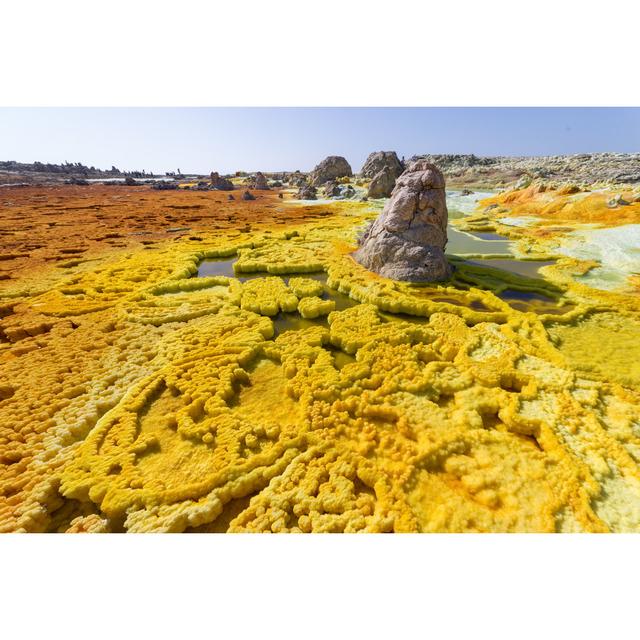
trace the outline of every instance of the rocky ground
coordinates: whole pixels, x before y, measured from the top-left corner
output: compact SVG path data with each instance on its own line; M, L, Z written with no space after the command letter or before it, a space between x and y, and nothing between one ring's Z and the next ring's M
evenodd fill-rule
M146 179L155 177L152 173L144 171L122 171L114 166L108 170L104 170L91 166L87 166L79 162L73 163L66 162L62 164L35 162L31 163L25 163L13 161L0 161L0 185L54 184L68 182L105 180Z
M414 155L402 163L394 151L381 151L371 153L360 170L353 169L346 159L339 156L331 156L325 159L310 172L268 172L247 173L241 172L221 177L234 180L239 184L253 184L258 174L265 177L268 182L282 182L298 188L309 184L316 188L322 187L326 182L353 175L367 182L382 181L389 185L374 193L371 197L389 197L394 181L406 166L418 159L425 159L439 167L451 187L501 188L536 179L592 185L610 185L633 184L640 182L640 154L602 153L532 157L485 157L468 154L432 154ZM71 180L123 180L128 176L138 181L162 178L141 172L123 173L116 169L103 171L78 165L40 165L0 162L0 184L56 184ZM209 175L178 176L171 174L163 178L176 183L208 181ZM386 170L390 177L384 175Z
M538 178L563 182L585 183L590 185L601 184L634 184L640 182L640 154L607 153L531 157L480 157L473 155L414 155L410 160L422 158L434 163L442 170L450 186L501 187L515 183L522 178L529 181Z

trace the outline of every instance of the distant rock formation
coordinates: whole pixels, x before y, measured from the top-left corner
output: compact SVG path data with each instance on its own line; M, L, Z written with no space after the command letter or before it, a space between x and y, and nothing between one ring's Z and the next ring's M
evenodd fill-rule
M253 189L260 190L268 190L269 188L268 183L266 178L262 172L258 171L255 176L252 186Z
M162 182L157 182L151 185L151 188L155 190L178 190L178 184L173 182L160 181Z
M336 197L340 195L340 186L334 181L330 181L325 183L324 188L324 197L329 198Z
M351 199L356 196L356 192L354 188L351 184L341 184L331 181L324 184L324 197L332 199Z
M525 182L540 178L555 181L591 184L598 183L623 184L634 184L640 182L640 153L627 154L621 153L594 153L584 154L550 156L512 157L507 156L481 157L473 155L428 155L412 156L411 161L422 159L436 164L442 171L449 183L471 186L486 185L490 187L500 184L513 184L523 177Z
M70 163L66 161L62 164L58 164L44 163L37 161L33 163L24 163L13 161L0 161L0 172L8 171L14 174L42 174L72 176L79 178L107 178L129 176L142 179L154 177L153 173L148 173L144 170L140 171L121 171L114 166L107 170L98 169L93 166L89 167L79 162Z
M394 170L387 166L385 166L374 176L369 185L367 195L370 198L389 198L395 186L397 177L395 174Z
M370 154L367 158L360 172L361 177L368 179L372 179L381 171L386 168L390 170L394 177L394 179L400 176L403 172L404 168L395 151L378 151Z
M378 151L370 154L364 164L360 174L365 180L371 180L368 191L368 197L373 198L378 198L389 197L394 188L396 179L403 173L403 166L395 151Z
M316 166L309 176L311 185L315 187L318 187L329 181L344 177L350 177L353 175L351 167L344 157L336 156L329 156Z
M230 180L223 178L219 176L218 172L211 172L210 177L210 184L211 188L218 190L227 191L234 189L234 185Z
M306 175L297 171L286 176L286 181L290 187L301 187L307 184L307 179Z
M351 199L355 198L357 194L354 187L350 184L340 186L340 197L346 199Z
M390 199L381 214L366 230L354 255L355 259L366 268L388 278L409 281L440 281L451 277L451 268L445 259L444 251L447 241L447 226L448 214L446 204L444 176L436 166L426 161L416 161L398 179Z
M297 194L297 198L301 200L317 200L317 192L316 188L310 185L304 185L300 187L300 188Z

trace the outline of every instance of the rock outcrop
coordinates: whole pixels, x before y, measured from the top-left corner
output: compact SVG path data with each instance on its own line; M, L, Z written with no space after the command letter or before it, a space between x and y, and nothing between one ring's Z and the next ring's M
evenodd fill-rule
M620 184L640 183L640 153L629 154L619 153L591 153L570 155L518 157L512 156L481 157L473 155L423 155L411 157L410 161L421 159L434 163L440 168L448 181L461 185L484 185L491 187L499 184L510 185L522 179L518 188L523 188L533 180L539 178L562 182L593 184L597 183Z
M223 178L219 176L218 172L211 172L210 177L210 184L211 188L218 190L227 191L234 189L234 185L230 180Z
M364 179L372 179L381 171L388 168L396 179L402 174L404 168L395 151L378 151L370 154L362 167L360 174Z
M373 198L378 198L389 197L394 188L396 179L402 174L404 168L395 151L378 151L370 154L364 164L360 174L362 178L371 180L368 191L368 197Z
M151 185L151 188L155 190L178 190L178 184L174 182L161 181L155 183Z
M340 196L341 190L340 192L340 187L335 181L331 181L324 184L324 196L327 198L331 198Z
M298 171L291 174L286 177L286 181L290 187L301 187L307 184L307 179L306 175L301 173Z
M304 185L300 187L300 188L297 194L297 198L301 200L317 200L317 192L316 188L310 185Z
M254 200L257 198L247 190L245 190L242 195L242 199L246 201Z
M369 198L389 198L395 186L397 177L392 169L387 166L382 169L374 176L369 185L367 194Z
M258 190L268 190L269 188L268 184L267 179L262 172L258 171L255 176L254 180L252 184L252 188Z
M340 184L334 181L326 182L323 189L325 199L326 198L335 199L352 199L357 195L354 187L350 184Z
M451 274L451 268L446 260L444 252L447 241L447 213L444 176L436 166L426 161L416 161L398 179L390 199L381 214L366 230L354 255L355 259L366 268L388 278L409 281L438 281L447 279Z
M621 194L615 194L607 203L608 208L616 208L619 206L628 206L630 203L623 198Z
M344 157L338 156L329 156L316 166L309 176L311 185L315 187L321 186L325 183L329 181L344 177L350 177L353 175L351 167Z
M355 198L357 194L354 188L350 183L346 185L341 185L339 197L346 199L351 199Z

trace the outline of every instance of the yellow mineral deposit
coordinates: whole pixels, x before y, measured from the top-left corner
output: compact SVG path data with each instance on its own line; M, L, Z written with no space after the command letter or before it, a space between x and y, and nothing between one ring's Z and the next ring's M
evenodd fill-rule
M149 236L117 231L115 244L87 235L78 254L65 253L63 240L41 234L41 256L6 277L0 302L0 526L3 531L339 532L640 531L640 322L637 292L598 289L581 279L595 264L566 254L540 270L544 277L534 279L458 258L453 280L433 286L390 281L367 271L349 257L364 222L376 215L365 203L295 204L268 194L254 202L210 202L213 217L172 208L170 233L139 216ZM499 232L514 241L518 258L548 258L575 223L602 223L608 194L534 187L484 200L476 214L460 220L460 228ZM213 195L144 192L148 208L194 205ZM10 213L12 229L44 219L26 190ZM212 259L232 261L229 275L196 276L200 267ZM115 212L135 207L142 191L119 187ZM615 224L630 224L640 218L640 203L623 210ZM514 226L503 222L536 215L536 226ZM87 186L95 201L103 204L112 192ZM100 219L113 223L111 210L103 206Z

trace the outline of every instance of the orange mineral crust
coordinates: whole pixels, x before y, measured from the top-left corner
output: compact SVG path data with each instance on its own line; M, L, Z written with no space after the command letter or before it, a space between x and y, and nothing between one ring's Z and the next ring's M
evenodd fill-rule
M612 226L640 223L640 200L638 191L628 187L616 188L608 186L601 189L582 187L572 184L549 185L542 182L533 182L528 188L508 190L482 201L482 205L493 210L493 215L523 216L534 215L545 219L563 222L573 222L603 224Z
M253 201L242 200L243 188L230 192L177 190L157 191L145 186L129 187L120 185L106 186L102 185L80 186L65 185L16 188L0 188L0 281L24 276L25 272L49 265L63 267L115 249L148 247L166 240L184 236L196 242L201 240L198 233L231 230L246 233L255 227L279 229L286 224L324 218L330 212L316 207L285 207L285 201L292 196L285 194L281 200L277 191L250 191L257 199Z
M299 532L640 531L640 435L638 418L640 368L617 371L626 358L636 359L639 318L630 301L621 306L614 292L591 298L586 284L577 289L568 276L551 282L512 275L505 281L494 268L458 260L451 281L418 286L370 273L351 258L359 231L377 213L361 202L300 203L275 191L255 191L256 201L241 201L242 190L227 192L154 191L147 187L63 186L1 189L0 376L0 530L6 532ZM603 338L612 342L605 358L592 358ZM509 303L509 292L523 295Z

